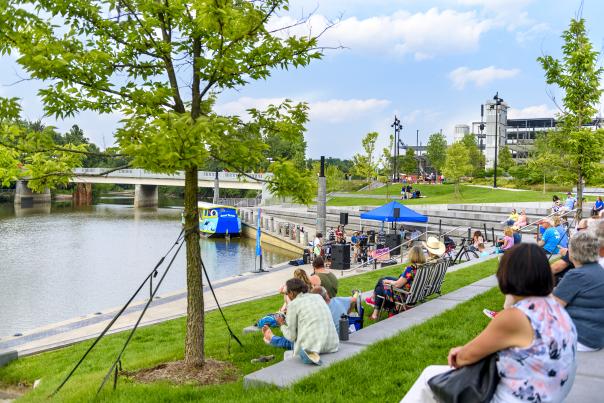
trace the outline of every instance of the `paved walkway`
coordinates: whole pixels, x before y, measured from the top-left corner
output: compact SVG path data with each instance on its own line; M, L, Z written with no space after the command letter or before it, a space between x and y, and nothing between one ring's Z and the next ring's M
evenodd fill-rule
M21 336L0 338L0 358L8 357L8 353L16 353L20 357L55 349L96 337L119 311L120 307L106 310L99 314L93 314L49 325L26 332ZM293 276L293 271L298 268L304 268L308 274L312 272L312 265L292 266L284 264L263 273L249 273L213 283L216 294L221 306L227 306L277 294L279 288L287 280ZM182 291L163 295L152 302L143 319L140 326L146 326L185 316L187 308L186 291ZM133 303L122 315L112 328L109 333L114 333L127 330L132 328L144 306L147 300L141 299ZM207 285L204 289L204 299L206 312L216 309L216 304ZM372 269L368 268L364 270L334 271L338 278L353 276ZM140 298L145 298L143 293Z
M504 187L498 187L495 189L500 190L510 191L517 192L521 192L528 191L525 189L506 188ZM494 189L493 186L485 185L479 185L469 184L471 185L466 185L472 187L491 189Z

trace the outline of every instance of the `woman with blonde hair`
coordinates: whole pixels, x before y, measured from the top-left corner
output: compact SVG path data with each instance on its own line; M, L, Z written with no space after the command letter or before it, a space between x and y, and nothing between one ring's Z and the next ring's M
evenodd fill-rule
M313 285L312 285L308 275L303 268L298 268L293 272L293 277L301 280L307 285L308 289L312 289ZM287 304L290 302L287 296L286 284L284 284L279 288L279 293L284 295L284 303L278 312L286 312Z
M420 265L424 264L426 261L426 257L421 246L415 246L410 249L408 256L408 265L398 278L394 277L384 277L379 279L374 289L374 293L372 297L365 299L368 304L374 305L374 310L370 318L376 321L379 310L376 303L381 303L381 301L377 301L378 296L384 297L383 301L384 305L388 299L384 298L391 295L390 287L403 289L409 291L418 269Z

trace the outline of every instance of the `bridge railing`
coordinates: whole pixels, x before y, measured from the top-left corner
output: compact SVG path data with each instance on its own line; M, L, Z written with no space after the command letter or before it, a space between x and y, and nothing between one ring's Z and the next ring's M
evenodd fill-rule
M107 174L106 177L119 177L138 178L161 179L185 179L185 175L184 171L179 171L173 175L152 172L141 169L122 169ZM76 176L99 176L106 172L108 168L75 168L73 171ZM218 177L219 181L249 181L253 179L240 176L239 174L230 172L218 172ZM198 176L199 180L214 180L216 173L209 171L199 171ZM256 179L264 180L271 176L271 174L249 173L248 175Z

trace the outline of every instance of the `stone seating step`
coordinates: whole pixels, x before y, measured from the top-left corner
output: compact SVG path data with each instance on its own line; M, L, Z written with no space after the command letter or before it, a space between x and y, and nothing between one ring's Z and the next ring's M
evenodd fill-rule
M466 300L487 291L494 280L494 276L489 277L462 288L454 292L421 304L414 308L396 315L353 333L350 336L349 341L341 342L339 351L331 354L323 354L321 358L323 362L322 367L306 365L297 358L288 359L245 376L243 384L247 387L252 387L266 385L271 385L279 387L286 387L332 364L352 357L360 352L368 346L377 342L394 336L400 332L440 314L447 310L455 307Z

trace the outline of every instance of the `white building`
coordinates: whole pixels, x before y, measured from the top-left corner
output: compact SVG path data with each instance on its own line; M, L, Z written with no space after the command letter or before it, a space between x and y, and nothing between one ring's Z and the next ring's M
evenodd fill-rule
M496 136L498 139L497 152L506 145L507 131L507 112L509 108L508 104L504 102L497 103L491 99L485 102L484 109L485 118L484 125L484 130L480 130L481 122L472 122L472 133L476 134L478 138L478 143L480 148L485 156L486 162L485 166L488 170L494 168Z
M464 124L459 124L455 126L454 133L454 137L453 141L456 142L461 140L466 134L470 133L470 128L468 125Z

